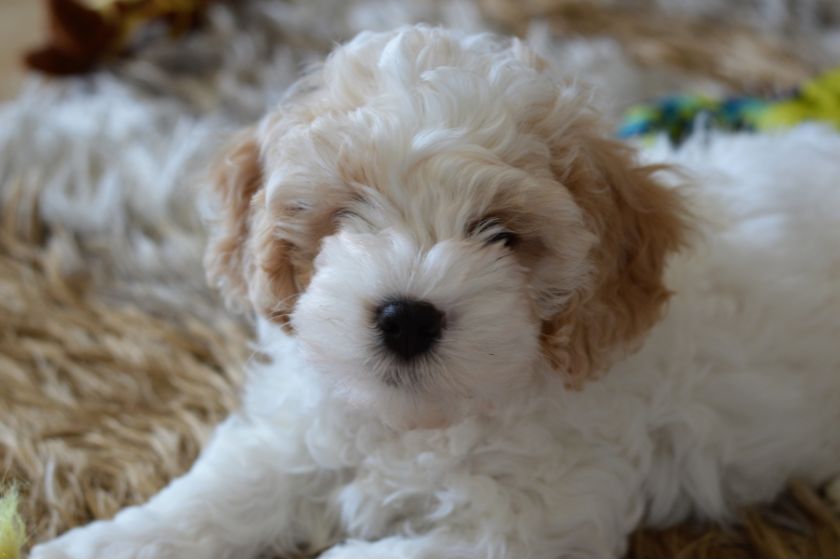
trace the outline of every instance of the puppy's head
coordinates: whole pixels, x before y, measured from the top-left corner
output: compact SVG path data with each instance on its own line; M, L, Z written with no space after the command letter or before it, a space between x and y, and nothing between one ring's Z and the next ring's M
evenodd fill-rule
M548 363L573 386L598 373L635 344L654 323L669 295L661 280L666 256L680 246L684 232L678 195L652 180L653 169L636 165L633 151L601 134L595 116L574 95L548 78L541 61L520 43L486 36L463 37L440 29L415 27L382 34L363 34L333 53L319 70L305 79L281 106L235 140L216 177L222 212L206 258L210 277L231 301L245 304L298 337L309 359L348 399L378 412L387 423L403 427L441 426L491 405L511 390L532 381L539 363Z

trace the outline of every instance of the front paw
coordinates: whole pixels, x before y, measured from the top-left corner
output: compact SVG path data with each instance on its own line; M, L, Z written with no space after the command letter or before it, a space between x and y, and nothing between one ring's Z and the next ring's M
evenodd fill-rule
M319 556L320 559L336 559L357 558L361 559L366 558L374 558L378 556L373 549L375 547L373 543L357 540L350 540L333 546L323 552ZM382 556L384 559L388 556Z
M57 538L35 546L30 553L31 558L145 558L159 556L161 552L157 544L141 532L131 533L123 529L116 523L112 521L99 521L72 530Z
M427 546L420 540L412 540L399 537L390 537L375 541L368 541L357 539L349 539L326 550L318 557L322 559L345 559L352 558L356 559L379 558L408 558L443 557L447 555L436 552Z

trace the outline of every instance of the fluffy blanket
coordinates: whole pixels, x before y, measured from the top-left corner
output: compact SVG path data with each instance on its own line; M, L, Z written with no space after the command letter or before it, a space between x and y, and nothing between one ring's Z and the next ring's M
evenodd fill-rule
M229 314L205 284L201 261L204 246L202 178L218 144L232 130L259 117L295 78L301 67L321 57L333 44L363 29L382 29L420 20L477 30L523 33L552 61L560 78L591 83L593 100L605 113L617 116L625 107L677 90L713 95L781 92L840 59L840 5L830 1L711 1L647 0L582 2L566 0L403 1L253 0L213 4L202 27L184 38L148 41L131 55L90 76L53 81L33 77L17 99L0 107L0 467L3 478L20 481L30 541L37 541L146 498L189 466L212 427L234 406L244 362L262 358L248 346L249 324ZM688 524L665 531L643 531L634 536L632 553L642 556L839 555L840 523L816 490L793 483L791 494L774 506L745 513L739 526L727 529Z

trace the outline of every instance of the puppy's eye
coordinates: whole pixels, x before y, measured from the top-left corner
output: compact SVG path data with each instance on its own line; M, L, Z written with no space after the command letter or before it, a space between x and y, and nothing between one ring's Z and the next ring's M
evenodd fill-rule
M515 246L519 239L517 235L512 232L508 231L500 231L493 234L488 238L487 243L493 244L502 243L506 247L511 247Z
M337 221L350 218L358 218L359 216L357 213L349 209L344 208L337 211L333 213L333 219Z
M472 235L480 236L488 244L502 244L506 247L513 247L518 242L519 238L516 234L506 229L500 220L495 217L488 217L474 223L469 230Z

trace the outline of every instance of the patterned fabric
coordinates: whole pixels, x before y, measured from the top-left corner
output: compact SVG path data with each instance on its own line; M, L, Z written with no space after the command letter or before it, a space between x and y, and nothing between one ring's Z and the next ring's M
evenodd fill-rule
M707 96L690 94L670 96L651 103L632 107L625 113L617 135L622 138L651 137L666 133L673 144L678 145L696 130L705 130L711 128L735 131L761 131L792 126L803 121L824 121L840 128L840 68L835 68L804 84L789 94L775 98L763 98L746 96L717 99Z

